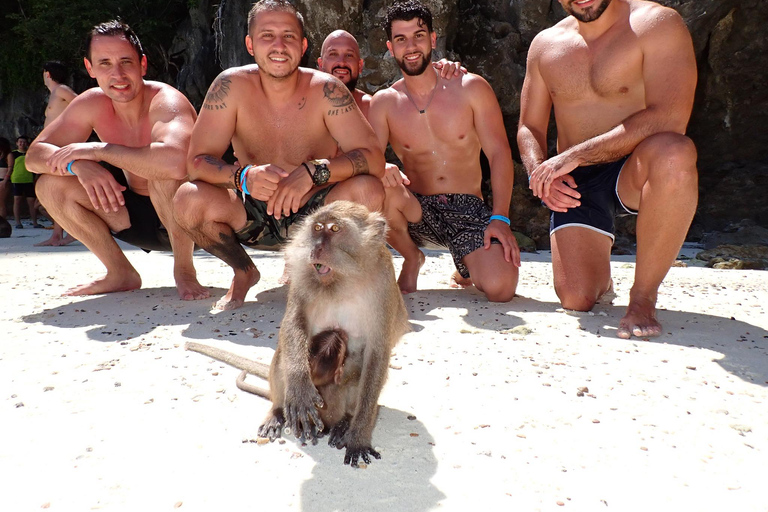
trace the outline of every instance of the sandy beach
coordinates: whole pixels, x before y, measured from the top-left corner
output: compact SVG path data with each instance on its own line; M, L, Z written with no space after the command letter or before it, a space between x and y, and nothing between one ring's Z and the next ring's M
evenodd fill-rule
M195 253L198 277L212 292L211 300L181 302L173 285L171 255L125 248L144 281L141 290L90 297L61 297L62 291L103 275L103 266L79 242L62 248L33 248L51 232L27 227L0 241L0 285L2 292L0 363L0 470L3 474L0 511L237 511L241 510L374 511L486 510L491 511L768 511L765 474L768 455L768 275L767 271L717 270L694 266L672 268L660 291L658 304L664 335L652 340L615 338L616 327L623 313L634 272L634 257L613 257L612 266L617 297L613 305L599 305L591 313L569 313L560 309L552 284L549 253L524 254L518 296L509 304L491 304L474 289L454 290L447 285L452 266L448 253L430 251L419 281L420 291L405 297L413 329L395 349L373 439L383 458L359 470L343 465L343 453L326 445L302 446L292 438L270 444L256 443L256 432L270 404L235 388L236 369L183 349L186 340L214 344L269 363L285 306L286 289L277 283L283 266L280 253L250 251L262 275L241 310L217 313L210 307L228 288L232 273L224 263L202 251Z

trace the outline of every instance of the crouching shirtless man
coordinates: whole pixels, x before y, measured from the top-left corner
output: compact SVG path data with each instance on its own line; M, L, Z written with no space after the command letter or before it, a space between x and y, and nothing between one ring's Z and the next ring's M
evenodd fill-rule
M550 231L555 289L564 308L589 311L600 297L611 289L610 252L614 236L614 217L617 212L637 214L637 256L635 276L626 313L618 325L619 338L658 336L662 330L654 314L658 288L676 257L695 213L697 198L696 148L684 134L691 114L697 75L692 40L680 16L672 9L644 0L559 0L570 16L536 36L529 50L526 76L522 93L518 142L533 192L552 210ZM554 105L559 154L548 159L546 135L550 112Z
M513 185L513 162L499 104L490 85L480 76L470 73L445 81L431 65L431 54L436 42L430 11L418 1L396 3L388 10L386 22L387 46L403 72L403 78L390 87L374 94L368 117L383 149L389 143L404 165L404 178L396 166L388 164L385 179L386 200L385 213L390 224L389 243L405 258L398 281L402 293L415 292L424 256L417 246L437 245L449 248L460 277L454 274L454 280L464 285L474 284L490 301L507 302L515 296L521 257L508 217ZM494 207L490 209L482 200L480 156L481 148L490 161Z
M188 156L188 169L191 181L180 188L175 198L175 209L179 222L199 245L231 266L235 274L229 291L217 304L218 309L234 309L243 305L247 291L259 281L260 274L241 244L254 247L277 246L286 241L290 225L319 205L342 199L358 202L373 210L381 209L384 195L381 179L384 172L384 157L373 132L358 108L350 91L336 78L324 72L298 67L307 46L301 14L286 0L263 0L254 4L248 16L248 33L244 44L257 63L226 70L212 84L194 128ZM220 159L231 143L241 166L229 165Z
M109 21L96 26L89 34L86 45L85 68L100 85L81 94L39 135L30 148L27 163L31 171L41 174L36 190L41 202L62 227L89 248L107 268L106 276L93 282L68 290L67 295L88 295L135 289L141 287L141 278L115 241L114 237L148 250L174 250L174 277L180 298L190 300L208 297L210 293L197 281L192 259L193 243L175 222L172 209L172 198L186 174L185 160L189 138L196 115L193 107L179 91L168 85L143 79L147 68L147 60L136 33L121 21ZM86 143L93 130L103 142Z

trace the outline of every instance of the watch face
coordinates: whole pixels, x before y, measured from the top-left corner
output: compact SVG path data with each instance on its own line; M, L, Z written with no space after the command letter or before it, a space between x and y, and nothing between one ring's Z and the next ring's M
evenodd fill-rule
M313 175L313 181L315 185L322 185L327 183L330 177L330 171L327 164L317 161L312 161L315 167L315 171Z

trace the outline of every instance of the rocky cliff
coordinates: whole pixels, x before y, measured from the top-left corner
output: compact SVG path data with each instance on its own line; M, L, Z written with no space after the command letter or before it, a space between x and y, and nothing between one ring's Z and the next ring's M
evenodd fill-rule
M699 85L689 132L699 150L701 193L699 210L689 237L698 241L707 231L735 229L730 225L768 227L768 203L763 196L768 190L768 133L762 129L768 120L768 32L763 28L768 21L768 3L761 0L660 0L662 4L675 8L683 17L692 34L699 68ZM438 42L436 56L460 60L469 70L486 77L497 93L513 149L527 49L536 33L562 19L565 14L557 0L425 0L434 13ZM252 61L244 49L245 19L250 0L202 0L190 10L189 19L178 28L178 36L169 56L179 66L174 82L199 108L209 83L221 69ZM387 0L296 0L306 18L309 47L306 63L315 63L323 37L334 28L345 28L359 39L365 66L359 85L371 93L388 85L400 76L394 62L387 54L382 19ZM13 136L20 130L31 132L41 120L43 90L0 100L0 130ZM546 212L528 193L522 169L518 166L513 208L516 228L532 236L540 248L548 246ZM632 233L631 222L623 231Z

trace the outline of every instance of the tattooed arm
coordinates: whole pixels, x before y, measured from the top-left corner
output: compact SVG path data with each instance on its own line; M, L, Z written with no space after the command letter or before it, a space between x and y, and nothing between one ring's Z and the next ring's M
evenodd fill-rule
M187 170L191 181L199 180L214 184L232 188L234 176L238 170L237 166L227 164L220 158L228 148L235 132L237 111L236 92L233 88L233 82L237 83L239 79L231 69L220 74L211 85L205 99L198 118L194 126L187 156Z
M359 174L369 174L381 178L384 174L385 159L377 138L370 125L358 108L350 91L337 78L330 76L323 87L323 95L325 123L332 137L337 141L342 153L329 161L329 168L331 172L331 181L338 182Z

